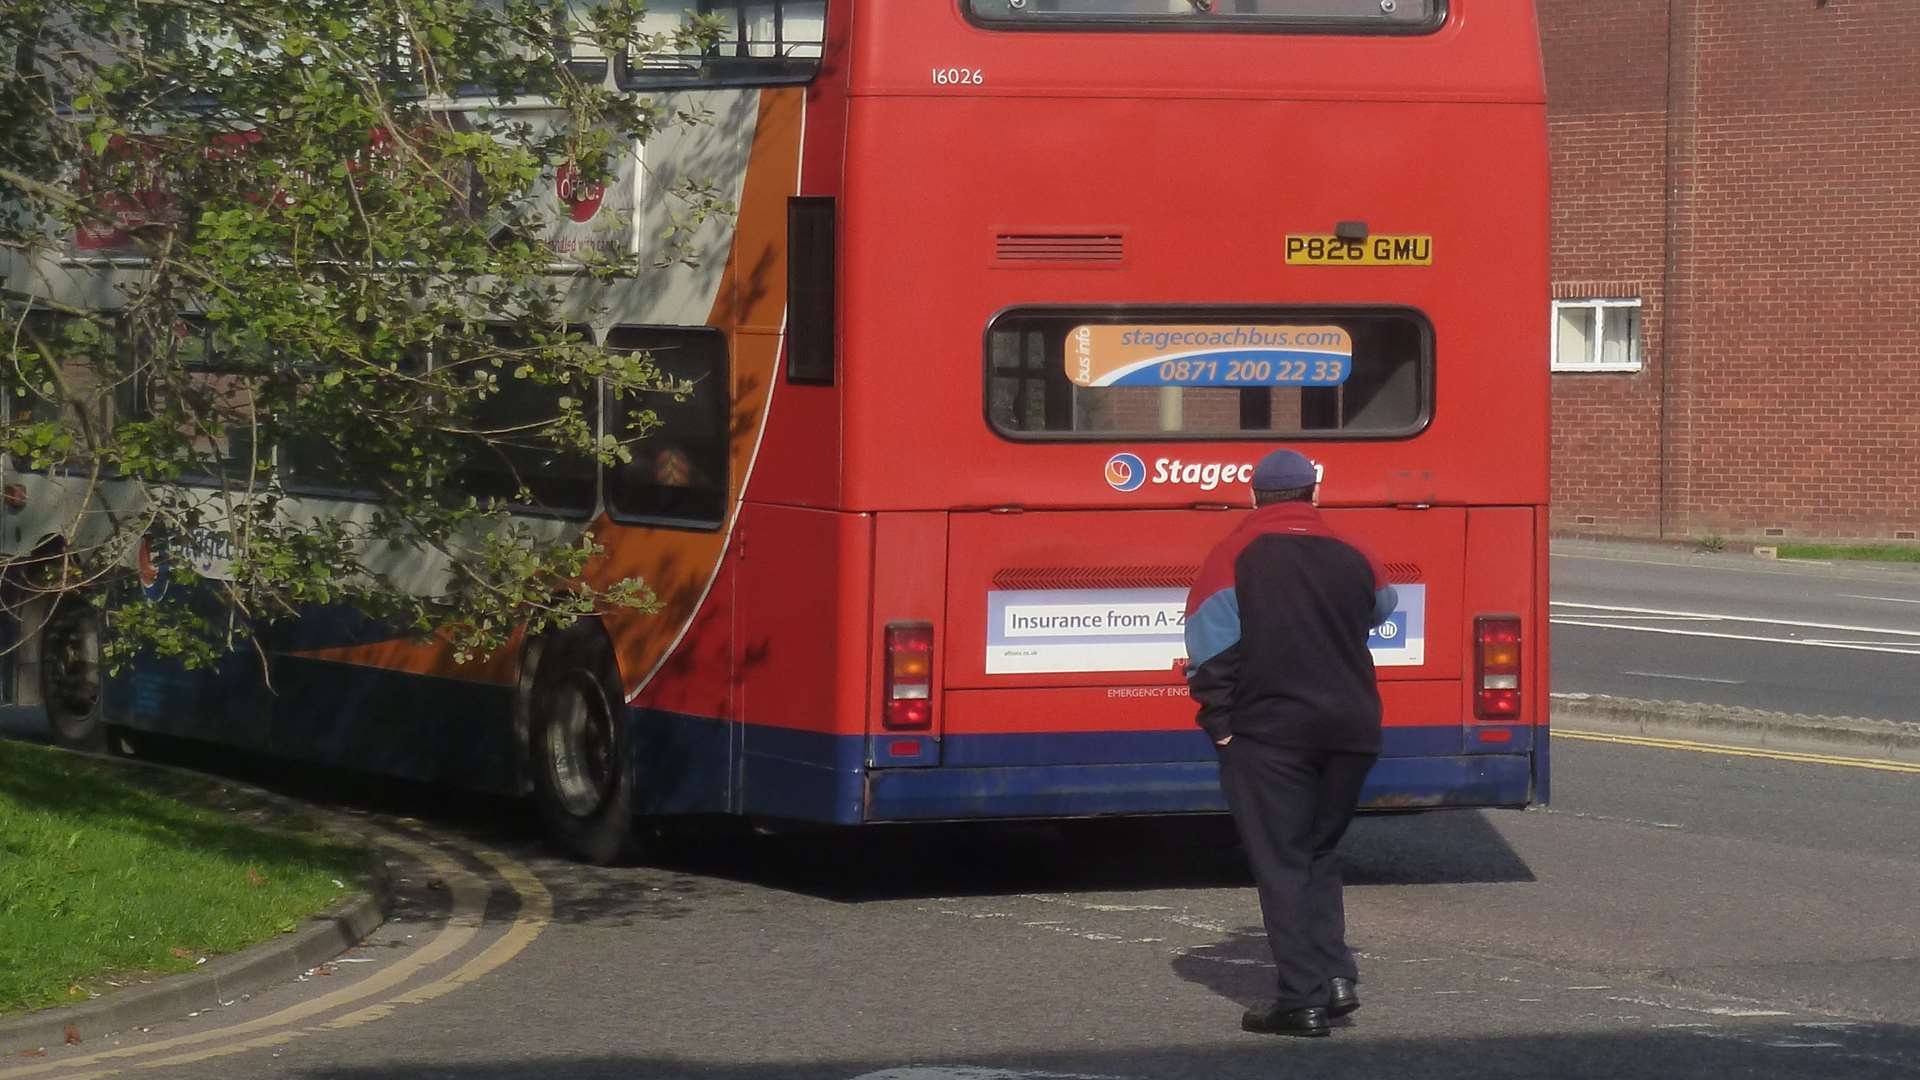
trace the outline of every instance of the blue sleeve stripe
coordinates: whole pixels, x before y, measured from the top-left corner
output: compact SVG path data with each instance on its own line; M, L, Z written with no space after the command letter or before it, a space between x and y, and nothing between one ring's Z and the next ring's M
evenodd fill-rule
M1188 617L1185 628L1185 639L1188 656L1188 672L1192 671L1239 642L1241 630L1236 592L1231 588L1226 588L1210 596Z

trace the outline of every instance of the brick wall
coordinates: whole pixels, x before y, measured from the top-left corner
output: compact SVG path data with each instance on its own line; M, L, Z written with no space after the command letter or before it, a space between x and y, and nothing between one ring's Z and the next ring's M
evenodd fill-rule
M1573 531L1673 536L1901 538L1920 529L1920 26L1912 0L1607 0L1538 0L1548 77L1554 166L1556 296L1625 295L1643 299L1643 369L1632 373L1559 373L1554 376L1555 528Z

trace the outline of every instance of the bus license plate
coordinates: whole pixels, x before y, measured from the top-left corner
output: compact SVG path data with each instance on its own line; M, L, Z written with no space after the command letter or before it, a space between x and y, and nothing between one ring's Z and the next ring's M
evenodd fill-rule
M1433 242L1431 235L1372 236L1364 240L1352 241L1329 235L1287 235L1284 261L1289 265L1322 266L1431 266Z

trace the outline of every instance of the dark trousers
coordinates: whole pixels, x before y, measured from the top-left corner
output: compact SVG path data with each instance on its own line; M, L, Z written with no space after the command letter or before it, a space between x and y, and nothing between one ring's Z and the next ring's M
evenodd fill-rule
M1267 936L1278 970L1278 1005L1287 1009L1326 1004L1331 977L1357 978L1356 962L1346 945L1342 878L1335 851L1355 812L1362 785L1377 755L1281 748L1237 736L1220 749L1222 785L1256 881Z

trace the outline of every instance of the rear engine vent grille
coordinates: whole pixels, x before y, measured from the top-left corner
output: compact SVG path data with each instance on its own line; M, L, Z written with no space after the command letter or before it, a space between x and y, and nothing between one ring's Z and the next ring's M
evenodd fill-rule
M1126 241L1123 232L1056 232L996 233L995 256L998 263L1011 266L1089 264L1112 267L1124 264L1126 257Z
M1017 568L998 571L991 580L997 590L1048 590L1150 588L1189 588L1198 576L1198 566L1138 566L1132 567Z
M1387 562L1383 568L1387 579L1390 584L1411 584L1421 582L1423 575L1423 570L1416 564L1401 562Z

